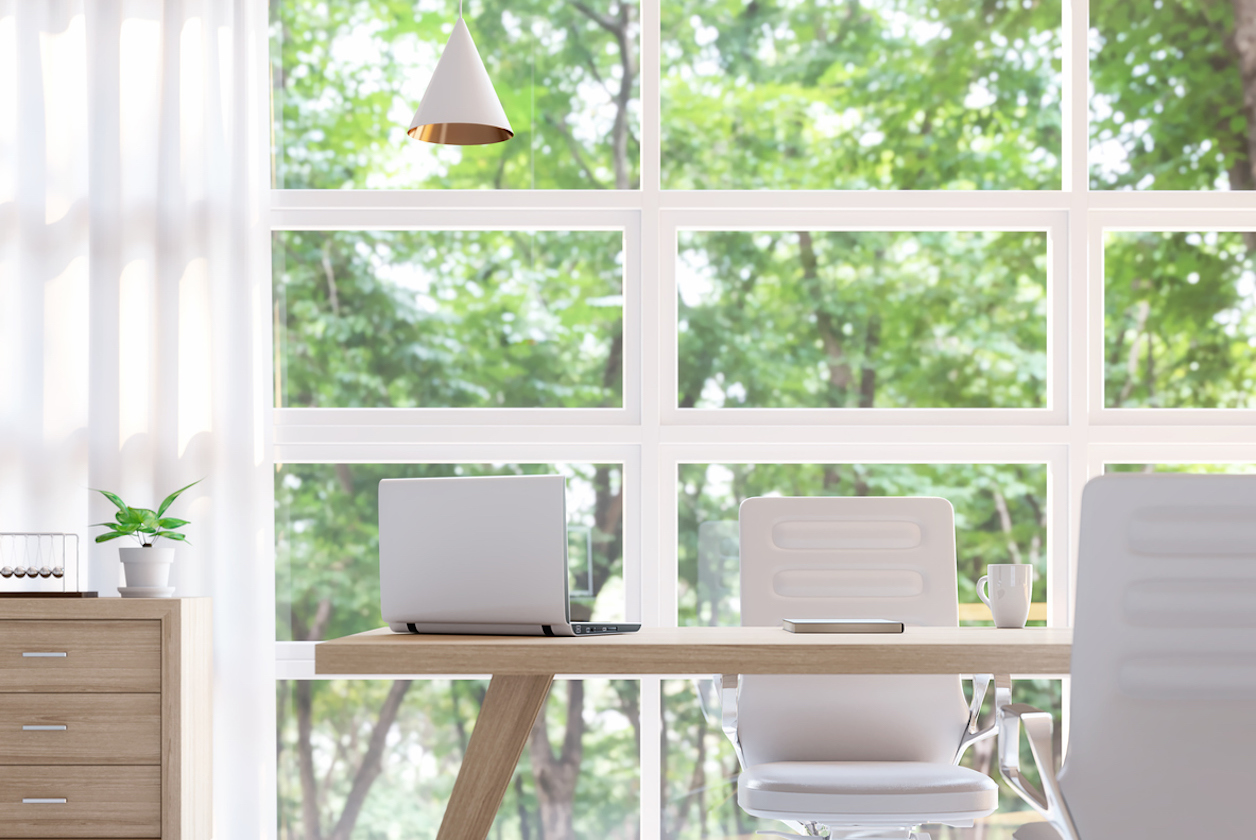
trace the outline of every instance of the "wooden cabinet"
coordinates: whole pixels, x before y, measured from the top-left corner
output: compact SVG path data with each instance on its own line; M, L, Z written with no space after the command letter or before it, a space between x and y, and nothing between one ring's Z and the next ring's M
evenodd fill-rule
M0 838L126 838L130 840L209 840L211 833L211 656L209 599L0 599Z

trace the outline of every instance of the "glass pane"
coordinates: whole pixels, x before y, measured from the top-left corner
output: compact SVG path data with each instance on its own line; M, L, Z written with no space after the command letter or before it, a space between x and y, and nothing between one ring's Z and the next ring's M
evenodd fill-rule
M1256 234L1215 232L1109 232L1104 247L1106 350L1105 402L1108 407L1245 408L1256 406L1256 263L1252 251Z
M681 232L677 266L680 356L679 407L1042 407L1046 400L1047 236L1043 233L951 232Z
M1061 114L1060 0L973 3L968 0L867 0L858 3L815 0L664 0L662 7L662 185L672 189L1060 189Z
M678 471L679 541L678 621L680 625L739 625L739 552L737 524L739 504L747 498L763 496L936 496L948 499L954 507L958 566L958 595L964 622L989 622L989 614L977 597L975 583L989 564L1025 562L1034 566L1033 602L1046 602L1046 466L1041 464L681 464Z
M417 3L381 3L368 0L272 0L270 7L274 130L273 183L280 188L634 189L639 187L639 4L630 0L591 0L587 3L555 4L532 0L483 0L465 3L465 20L516 136L507 142L481 146L433 146L405 135L458 15L458 3L445 0L422 0Z
M335 638L382 626L380 610L378 535L378 482L384 478L562 473L567 479L566 505L571 547L570 609L573 620L624 621L626 600L623 584L622 464L279 464L275 479L277 640L314 640Z
M1256 94L1256 78L1244 84L1240 50L1235 48L1234 3L1203 0L1137 0L1090 0L1090 176L1093 189L1253 190L1252 149L1244 103Z
M1256 464L1244 463L1200 463L1196 464L1174 463L1114 464L1105 464L1105 473L1176 473L1199 474L1250 474L1256 471Z
M278 686L278 811L280 840L307 840L318 837L348 837L387 840L435 837L488 685L484 680L351 681L279 681ZM635 680L556 680L541 721L534 727L489 835L504 840L539 838L630 838L639 836L639 686Z
M623 338L622 233L618 231L275 231L273 235L278 401L284 407L621 407Z
M663 840L711 840L753 837L758 830L789 832L781 822L751 817L735 801L739 767L732 747L721 730L721 705L711 680L663 680L662 685L663 732L661 761L664 791L660 830ZM1012 840L1013 832L1025 823L1042 819L1004 783L995 768L995 740L991 739L973 745L965 754L961 764L985 773L999 782L999 810L970 828L960 829L935 824L923 827L936 840ZM1056 680L1017 680L1013 684L1013 702L1026 703L1053 713L1055 720L1056 755L1060 755L1060 682ZM1036 786L1038 781L1027 739L1022 738L1021 767ZM992 689L983 704L982 724L992 720Z

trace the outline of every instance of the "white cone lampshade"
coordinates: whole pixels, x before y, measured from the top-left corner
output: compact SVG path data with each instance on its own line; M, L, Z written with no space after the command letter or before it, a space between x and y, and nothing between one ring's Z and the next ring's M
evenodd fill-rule
M481 145L505 141L513 137L513 131L461 14L439 61L408 131L409 136L431 143L457 145Z

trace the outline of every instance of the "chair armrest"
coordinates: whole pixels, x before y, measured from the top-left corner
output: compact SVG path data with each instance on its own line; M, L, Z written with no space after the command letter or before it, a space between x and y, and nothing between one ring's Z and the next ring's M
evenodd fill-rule
M745 762L738 734L737 719L737 712L739 681L739 675L733 674L717 675L713 678L718 689L721 702L721 728L730 741L734 749L740 769L745 769Z
M993 675L975 674L973 678L973 693L969 708L968 720L953 762L958 765L969 746L977 742L993 737L996 733L997 722L992 722L984 728L979 728L979 719L981 706L990 684L993 680Z
M1053 740L1054 723L1051 715L1030 705L1010 703L1010 679L1001 676L996 682L996 724L998 728L998 760L1000 773L1007 784L1051 823L1064 840L1078 840L1078 835L1070 813L1059 789L1056 773ZM1028 782L1019 771L1020 731L1023 724L1042 786L1041 790Z

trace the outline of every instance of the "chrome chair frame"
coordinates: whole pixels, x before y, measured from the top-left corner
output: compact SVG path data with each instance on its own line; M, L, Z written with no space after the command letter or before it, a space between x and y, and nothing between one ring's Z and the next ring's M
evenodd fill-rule
M1051 714L1030 705L1011 703L1011 679L998 678L995 689L996 725L998 732L998 763L1000 772L1005 782L1036 811L1041 814L1062 840L1080 840L1072 816L1062 795L1057 780L1056 759L1053 740L1054 722ZM1019 747L1022 723L1043 789L1039 789L1026 780L1020 771Z

